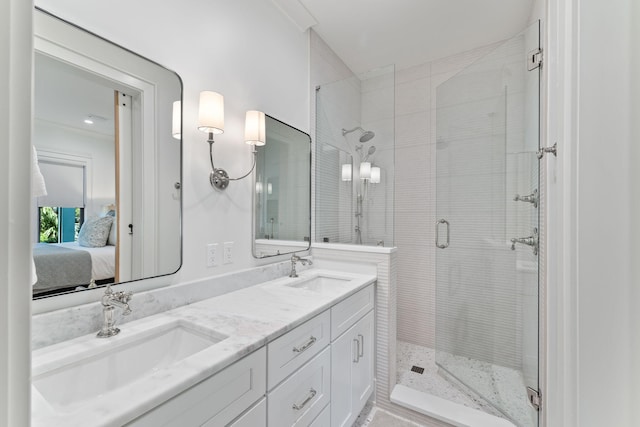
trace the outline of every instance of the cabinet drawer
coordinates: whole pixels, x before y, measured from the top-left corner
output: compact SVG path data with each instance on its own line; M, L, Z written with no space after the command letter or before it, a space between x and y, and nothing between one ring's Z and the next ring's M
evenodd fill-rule
M330 312L328 310L308 321L268 344L268 389L271 390L284 379L300 367L330 343Z
M331 340L334 340L346 331L362 317L367 313L374 308L374 285L372 284L353 295L331 308Z
M246 413L229 425L229 427L266 427L266 398L263 398L259 403Z
M186 427L197 426L215 426L226 425L263 396L266 390L266 351L264 347L189 389L133 421L129 425L138 427L143 426L155 427L166 426Z
M310 427L331 427L331 404L328 404L323 410L320 414L309 426Z
M318 416L330 400L330 348L328 347L268 394L268 423L269 427L308 426Z

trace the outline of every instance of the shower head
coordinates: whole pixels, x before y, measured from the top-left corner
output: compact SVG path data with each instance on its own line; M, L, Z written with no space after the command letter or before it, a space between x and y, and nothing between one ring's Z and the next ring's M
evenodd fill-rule
M367 161L369 157L375 153L376 149L376 147L372 145L373 146L370 146L367 152L367 153L364 158L363 161Z
M375 135L375 133L371 131L366 131L361 127L355 127L355 128L348 130L347 130L343 128L342 131L342 135L344 136L349 133L359 130L361 131L361 135L359 139L360 142L366 142L372 139Z
M362 135L360 136L359 141L364 143L374 138L375 134L374 132L370 131L364 131ZM375 147L374 150L375 152ZM369 153L372 154L374 153Z

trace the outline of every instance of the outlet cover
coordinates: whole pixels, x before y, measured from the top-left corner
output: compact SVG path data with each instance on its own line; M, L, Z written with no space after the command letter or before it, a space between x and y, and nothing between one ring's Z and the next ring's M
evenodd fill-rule
M207 245L206 257L207 267L213 267L217 266L217 259L216 259L218 243L213 243Z
M233 246L234 242L224 242L224 246L223 261L224 264L229 264L233 263Z

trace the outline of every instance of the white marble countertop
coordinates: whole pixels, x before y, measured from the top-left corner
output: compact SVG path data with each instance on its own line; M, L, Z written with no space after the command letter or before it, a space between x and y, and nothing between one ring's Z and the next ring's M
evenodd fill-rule
M121 426L221 370L325 310L340 301L375 281L376 276L315 269L310 269L301 273L299 278L281 278L121 325L120 335L106 339L96 339L95 333L33 351L32 374L34 382L40 377L88 355L97 356L131 340L143 331L177 320L184 321L229 337L220 342L176 363L129 384L125 388L112 391L93 399L77 402L62 408L55 409L42 396L36 387L32 385L32 426L54 427L59 426ZM287 286L298 281L304 281L317 276L325 276L349 279L344 285L321 292ZM91 378L78 378L77 381L91 381ZM60 384L61 390L72 385Z

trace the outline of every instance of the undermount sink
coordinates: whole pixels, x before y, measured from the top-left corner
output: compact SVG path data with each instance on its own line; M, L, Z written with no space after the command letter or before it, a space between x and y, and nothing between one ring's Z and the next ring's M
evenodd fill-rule
M287 284L287 286L294 288L302 289L314 292L323 293L333 293L339 288L343 286L351 280L351 278L342 278L327 276L316 276L311 278Z
M74 353L69 363L37 375L33 379L33 385L52 408L58 411L72 410L83 402L121 388L170 366L223 340L228 337L214 331L205 329L183 321L176 321L135 332L134 336L126 337L122 334L122 341L113 340L111 346L97 354L90 349L83 354ZM78 381L79 377L85 380Z

